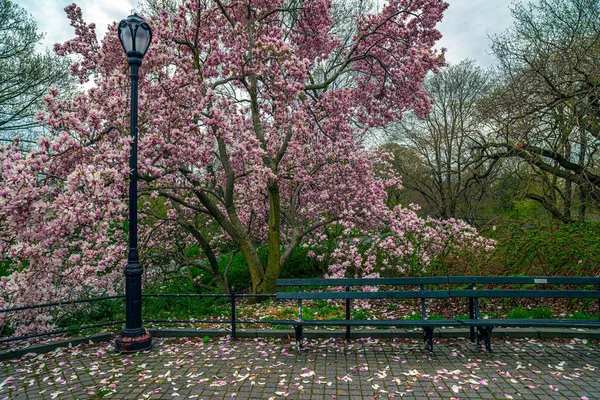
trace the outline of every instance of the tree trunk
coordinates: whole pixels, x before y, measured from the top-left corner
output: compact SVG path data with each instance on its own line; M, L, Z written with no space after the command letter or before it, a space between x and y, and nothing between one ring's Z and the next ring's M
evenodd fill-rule
M585 221L586 209L586 193L584 187L580 186L579 189L579 200L578 217L579 221L583 222Z
M250 238L246 234L245 240L239 241L238 242L241 251L248 265L249 271L251 276L252 290L253 293L259 293L265 275L263 266L257 251Z
M281 244L280 233L281 221L280 196L278 183L274 181L270 181L268 187L270 206L268 225L269 229L268 234L268 244L269 250L268 255L268 259L263 281L258 289L258 293L276 293L276 280L279 276L280 272Z
M565 218L571 219L572 197L572 182L566 179L565 183L564 204L563 215L564 213Z

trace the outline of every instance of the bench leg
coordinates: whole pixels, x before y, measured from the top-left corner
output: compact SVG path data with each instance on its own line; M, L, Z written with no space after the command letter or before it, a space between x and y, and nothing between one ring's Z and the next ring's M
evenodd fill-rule
M302 331L302 326L298 325L294 326L294 327L296 339L297 350L299 353L302 347L302 338L303 340Z
M423 328L424 338L424 343L427 345L430 352L433 353L433 328L431 327L425 327Z
M486 348L486 352L490 353L492 352L491 345L491 336L493 328L494 327L488 326L483 327L478 327L477 342L479 346L480 340L483 340Z

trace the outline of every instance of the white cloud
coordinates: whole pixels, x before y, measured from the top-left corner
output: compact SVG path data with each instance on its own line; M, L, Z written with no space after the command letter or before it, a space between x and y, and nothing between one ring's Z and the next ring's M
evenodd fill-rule
M39 31L46 34L42 43L42 47L51 49L55 43L62 43L74 37L74 28L70 27L70 22L66 16L64 8L73 3L73 0L20 0L18 4L30 12L38 24ZM96 30L99 40L103 38L109 25L128 16L133 8L133 2L130 0L80 0L75 2L82 9L83 17L87 24L92 22L96 24Z
M446 56L447 62L456 63L466 58L474 58L481 66L488 66L496 63L490 49L491 41L488 36L492 36L501 33L511 26L513 22L509 7L513 3L509 0L447 0L449 4L439 29L443 37L438 43L438 47L444 47L448 50Z

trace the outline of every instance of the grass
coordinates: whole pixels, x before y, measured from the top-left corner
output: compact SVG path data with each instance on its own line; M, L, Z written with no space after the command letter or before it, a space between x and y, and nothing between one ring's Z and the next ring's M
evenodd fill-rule
M551 319L553 316L552 309L549 307L538 307L530 309L523 309L520 305L510 310L507 316L508 319Z
M593 320L599 318L587 312L575 311L569 316L570 319L579 320Z

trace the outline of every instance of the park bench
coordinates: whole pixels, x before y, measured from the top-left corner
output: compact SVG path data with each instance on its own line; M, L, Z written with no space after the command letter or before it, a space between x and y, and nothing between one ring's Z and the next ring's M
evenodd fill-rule
M418 327L423 329L424 340L430 351L433 351L433 329L441 327L468 327L471 331L471 340L477 339L477 344L484 342L486 351L491 352L491 342L492 332L495 327L546 327L600 329L600 277L532 277L514 276L510 277L494 276L444 276L439 277L405 278L331 279L278 279L277 284L282 290L275 295L278 300L298 300L298 318L294 320L270 320L271 325L285 325L294 327L298 349L302 347L303 326L346 327L346 339L350 340L350 328L354 326L395 327ZM479 301L482 298L509 298L598 299L598 318L585 320L565 319L542 319L482 318ZM360 299L420 299L421 311L421 318L414 320L396 319L352 320L350 316L351 300ZM302 300L346 300L346 316L344 320L304 319L302 313ZM468 318L459 317L458 310L454 319L439 319L431 320L427 318L426 299L449 299L451 298L468 299ZM370 286L384 287L378 291L364 290ZM443 285L443 289L424 289L435 285ZM520 289L505 289L517 285ZM316 286L321 291L312 291ZM295 291L284 290L294 287Z
M350 328L361 326L386 327L417 327L423 329L424 340L430 351L433 351L433 332L434 328L446 326L461 326L460 321L453 319L431 320L427 319L426 299L446 299L450 296L448 289L426 289L425 286L440 285L447 285L448 277L424 277L420 278L377 278L355 279L277 279L277 286L283 289L293 287L296 291L281 291L276 294L277 300L297 300L298 308L298 320L276 320L268 321L273 325L285 325L294 327L298 350L302 348L303 326L346 327L346 339L350 340ZM416 320L394 319L368 320L351 320L351 300L362 300L371 299L420 299L421 313L421 318ZM345 320L332 320L304 319L302 313L302 301L307 300L345 300L346 310ZM324 291L306 291L307 287L318 287L328 289ZM364 290L371 286L384 287L378 291ZM339 291L332 291L335 287Z
M469 318L459 320L462 325L471 328L471 339L473 339L473 330L477 328L477 340L478 346L483 340L487 352L491 352L491 337L494 327L547 327L600 329L600 277L529 277L515 276L511 277L491 276L486 277L482 276L450 276L447 281L451 285L468 285L468 289L449 289L449 295L453 298L469 298ZM530 298L577 299L598 299L599 310L597 319L589 320L560 319L525 319L485 318L481 317L479 300L482 298L515 298L519 299ZM505 289L505 286L527 285L527 288L515 289Z

